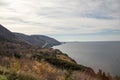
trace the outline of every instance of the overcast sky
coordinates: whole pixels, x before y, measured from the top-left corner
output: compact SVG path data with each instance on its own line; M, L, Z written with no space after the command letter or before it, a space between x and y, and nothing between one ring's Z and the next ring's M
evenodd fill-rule
M28 34L41 34L50 36L60 41L101 41L114 40L119 40L120 42L120 0L0 0L0 24L1 24L7 28L14 32L18 32Z

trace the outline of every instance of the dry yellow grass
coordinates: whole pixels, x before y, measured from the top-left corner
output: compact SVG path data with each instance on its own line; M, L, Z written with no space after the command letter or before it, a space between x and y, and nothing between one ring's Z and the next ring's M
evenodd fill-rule
M72 59L64 55L56 55L57 59L60 59L71 63L75 63L71 60Z

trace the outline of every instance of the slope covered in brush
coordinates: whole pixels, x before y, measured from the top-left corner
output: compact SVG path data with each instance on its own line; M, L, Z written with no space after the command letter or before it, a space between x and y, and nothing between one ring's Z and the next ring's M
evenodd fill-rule
M17 39L15 35L10 31L1 25L0 26L0 40L7 40L12 41L16 39Z

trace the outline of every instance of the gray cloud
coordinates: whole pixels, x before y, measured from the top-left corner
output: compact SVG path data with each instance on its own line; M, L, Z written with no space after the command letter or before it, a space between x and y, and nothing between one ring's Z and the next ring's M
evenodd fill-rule
M5 2L1 0L0 2L0 6L6 6L8 4L6 3Z
M120 13L119 9L120 9L119 3L120 5L120 0L73 0L75 1L71 0L2 0L4 1L0 1L0 10L1 8L0 16L0 21L1 23L6 25L9 28L14 31L16 31L16 29L17 28L26 27L24 30L25 33L31 34L30 30L28 31L28 26L30 27L29 29L33 29L31 28L36 27L36 33L35 31L32 33L42 34L46 33L47 34L72 34L70 33L78 34L97 33L102 31L100 30L104 30L109 29L113 30L115 29L120 30ZM18 33L19 32L22 31L21 29L17 29ZM12 27L15 26L15 28Z
M106 19L119 18L120 11L119 10L120 7L119 6L120 1L116 0L115 1L111 0L75 0L74 2L70 0L66 0L62 1L64 0L60 1L58 1L60 0L56 1L57 6L56 4L55 7L43 7L39 10L38 14L40 15L44 15L48 17L54 17L52 18L56 17L54 18L59 17L64 17L62 18L67 17L84 17L97 18Z
M41 25L43 23L31 21L24 20L20 18L12 17L10 17L5 20L10 20L12 24L22 24L35 25Z

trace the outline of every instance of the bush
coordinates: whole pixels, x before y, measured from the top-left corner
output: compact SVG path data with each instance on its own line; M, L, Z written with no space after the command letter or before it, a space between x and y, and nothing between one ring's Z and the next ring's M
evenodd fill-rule
M55 58L46 57L45 60L54 65L60 68L70 70L68 69L75 70L81 70L81 71L87 68L85 67L84 66L72 63L59 59Z
M17 80L18 76L16 72L12 71L11 73L7 75L8 80Z
M2 75L0 75L0 80L8 80L6 76Z
M20 53L14 53L14 57L20 59L21 57Z
M36 60L41 61L41 59L45 59L45 61L49 62L51 64L56 66L57 67L64 69L78 70L82 70L81 71L87 68L87 67L80 65L79 65L75 63L71 63L67 61L59 59L58 59L53 55L47 53L44 53L40 54L36 54L32 55L33 60L34 59L38 59Z
M18 74L16 72L11 72L10 74L7 75L8 80L38 80L37 78L34 77L34 76L26 73L26 74L23 73L23 74ZM40 80L40 79L39 80Z
M35 77L29 74L19 74L18 76L18 80L37 80Z
M0 75L4 75L9 73L9 70L4 67L0 66Z

